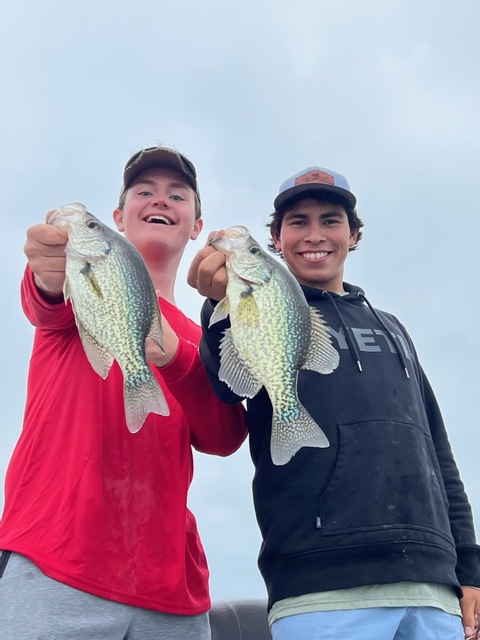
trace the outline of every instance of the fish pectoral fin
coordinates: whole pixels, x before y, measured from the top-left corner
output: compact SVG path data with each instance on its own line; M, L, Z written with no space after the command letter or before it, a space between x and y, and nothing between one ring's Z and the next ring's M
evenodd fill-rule
M300 449L304 447L325 448L330 447L328 439L323 431L301 404L299 406L299 414L295 419L288 422L284 420L280 420L277 415L273 414L272 423L271 448L271 455L273 464L277 466L287 464Z
M328 332L325 322L316 309L310 307L311 325L310 340L307 354L299 368L302 369L315 371L322 374L328 374L333 372L337 367L339 363L339 354L332 344L331 336Z
M224 297L221 301L219 301L214 310L210 319L209 327L218 322L225 319L229 316L230 310L229 302L228 297Z
M112 365L114 359L89 333L77 319L77 325L81 342L87 358L95 372L105 380L107 376Z
M239 301L236 312L236 321L241 324L247 325L252 330L259 326L260 322L260 313L255 299L251 291L249 294L245 293L241 295Z
M263 386L249 369L245 365L238 352L232 337L231 330L227 328L220 343L220 359L221 365L218 373L219 379L227 384L232 390L236 394L241 397L252 398L258 393Z
M92 291L99 299L103 299L103 294L100 286L97 280L94 272L90 264L92 263L86 262L80 271L80 272L84 277L89 287Z

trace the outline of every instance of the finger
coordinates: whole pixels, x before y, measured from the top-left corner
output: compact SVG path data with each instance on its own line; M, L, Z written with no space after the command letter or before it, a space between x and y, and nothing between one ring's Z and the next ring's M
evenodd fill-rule
M197 288L200 294L211 299L219 301L225 297L228 278L225 263L226 257L222 254L217 252L204 260L200 265L197 277Z
M462 613L462 620L464 631L466 637L472 637L477 626L476 623L476 612L480 606L480 596L479 591L471 587L466 586L462 586L463 596L460 600L460 605Z
M27 242L48 246L60 246L64 247L68 240L67 232L64 230L44 223L35 225L29 228L26 233L27 237Z
M226 257L222 252L216 251L208 255L200 264L198 270L197 279L198 283L202 288L211 286L214 281L218 282L219 279L226 280L226 271L225 267Z
M198 288L198 275L200 267L205 259L214 254L218 252L212 247L206 246L197 253L193 259L187 274L187 282L190 286L194 288Z

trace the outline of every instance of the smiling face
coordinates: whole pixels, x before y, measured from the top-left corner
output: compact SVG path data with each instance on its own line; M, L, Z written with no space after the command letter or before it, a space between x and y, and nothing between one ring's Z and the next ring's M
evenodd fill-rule
M276 249L281 252L289 269L301 284L339 293L343 292L343 282L344 264L349 251L355 245L358 232L351 233L347 213L342 205L325 203L307 198L296 202L283 216L279 235L272 228L272 236Z
M133 245L143 254L151 249L157 251L163 246L170 251L182 252L189 239L196 239L204 223L201 219L195 220L195 193L181 173L166 167L155 167L141 172L127 189L123 208L114 210L114 218L118 228Z

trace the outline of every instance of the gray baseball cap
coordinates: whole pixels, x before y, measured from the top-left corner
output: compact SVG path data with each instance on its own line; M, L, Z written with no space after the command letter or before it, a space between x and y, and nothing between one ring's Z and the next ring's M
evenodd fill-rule
M329 191L334 192L343 197L354 210L356 203L356 197L351 191L349 183L345 177L329 169L313 166L305 169L292 176L283 182L280 187L279 192L274 201L274 206L276 210L290 198L307 191L317 190Z

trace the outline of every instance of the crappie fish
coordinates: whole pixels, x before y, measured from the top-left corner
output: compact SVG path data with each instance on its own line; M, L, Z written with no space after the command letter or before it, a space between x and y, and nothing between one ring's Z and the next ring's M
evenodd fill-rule
M88 212L83 204L75 203L63 206L48 217L48 223L66 230L68 235L66 247L66 277L64 285L64 300L71 298L80 337L85 353L92 367L102 378L106 379L114 359L118 362L124 376L124 399L127 427L133 433L138 432L150 412L162 415L169 415L169 408L161 388L146 360L145 340L148 336L163 350L163 336L160 312L154 286L142 257L135 247L119 233L110 228Z
M284 465L303 447L328 447L329 443L325 434L299 401L297 393L297 376L299 370L306 369L325 374L333 372L339 364L339 354L332 345L325 323L318 312L309 306L297 281L284 265L264 251L252 237L246 227L234 226L220 232L209 241L211 245L225 254L228 279L226 296L216 307L210 321L211 325L229 316L231 327L226 330L220 346L221 365L218 376L239 396L253 398L264 386L273 406L271 449L272 462L276 465Z

